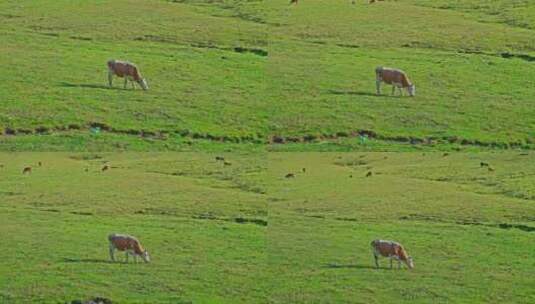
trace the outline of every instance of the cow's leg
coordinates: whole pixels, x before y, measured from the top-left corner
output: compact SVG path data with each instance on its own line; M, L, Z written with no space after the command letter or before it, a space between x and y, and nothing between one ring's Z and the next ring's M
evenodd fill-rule
M392 263L392 257L389 257L390 261L390 268L391 270L393 266Z
M132 89L136 90L135 89L135 86L134 81L131 80Z
M392 85L392 91L391 95L394 95L395 93L396 86L394 85Z
M134 263L138 264L137 263L137 254L135 254L133 255L134 259Z
M403 91L405 90L401 87L399 87L400 95L401 96L405 95L404 94Z
M125 75L124 88L125 90L127 87L127 83L128 79Z
M125 251L126 259L126 263L130 262L129 261L129 251L127 250Z
M111 243L109 247L109 252L111 260L115 262L114 251L115 249L113 245Z
M108 72L108 79L109 87L113 87L112 86L113 73L110 69Z
M375 263L377 270L379 268L378 257L374 252L374 257Z
M401 269L401 263L400 259L397 259L398 263L398 269Z
M379 95L381 94L380 88L381 86L381 80L377 79L376 82L376 94Z

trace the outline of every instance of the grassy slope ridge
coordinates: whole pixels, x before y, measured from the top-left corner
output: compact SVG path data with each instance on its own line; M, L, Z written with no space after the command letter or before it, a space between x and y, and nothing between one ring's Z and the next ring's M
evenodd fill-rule
M275 136L302 141L306 138L318 141L340 134L351 134L361 130L372 130L382 139L465 139L468 144L479 143L531 147L533 142L533 63L526 60L535 56L535 41L531 24L515 25L508 21L534 12L531 3L500 1L494 7L486 1L457 2L444 0L432 5L425 1L403 1L352 5L346 1L327 1L310 0L291 7L284 1L138 1L130 0L75 3L63 0L51 2L5 1L0 4L1 46L0 67L11 72L0 75L0 126L5 133L15 133L21 136L1 138L4 147L15 150L18 142L34 150L50 150L48 139L70 149L79 142L80 150L87 150L94 142L87 132L88 126L97 122L116 134L103 133L101 142L107 149L156 150L184 150L184 139L236 142L263 145ZM374 97L374 68L378 65L396 66L405 69L417 86L417 98ZM110 58L122 58L137 62L152 88L147 92L122 90L120 80L115 81L116 90L107 89L105 61ZM153 137L164 144L145 145L139 135ZM127 147L115 147L115 136L126 136ZM61 134L56 136L23 135L28 133ZM524 56L503 58L503 53Z

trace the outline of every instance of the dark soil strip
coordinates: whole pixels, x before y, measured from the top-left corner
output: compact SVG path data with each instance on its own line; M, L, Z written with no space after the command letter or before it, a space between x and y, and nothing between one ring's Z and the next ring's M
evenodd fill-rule
M192 217L192 218L202 220L216 220L233 222L241 224L253 224L261 226L268 226L268 222L266 220L254 218L245 218L241 217L231 218L220 218L210 214L200 214L202 215L197 215Z
M214 135L206 133L202 133L192 132L184 129L172 131L160 130L154 131L150 130L122 129L116 129L104 123L96 122L91 122L86 125L70 124L67 126L60 126L51 128L47 127L38 127L34 129L20 128L17 129L9 127L4 128L3 134L8 136L23 135L48 135L54 133L73 131L87 132L93 130L99 130L96 132L104 132L114 134L137 136L144 138L159 140L166 140L171 135L177 135L186 138L197 139L201 139L220 142L233 143L243 143L266 144L266 140L261 139L258 135L229 136L223 135Z
M344 138L362 138L393 142L414 145L456 144L467 146L472 146L505 149L512 148L531 149L530 144L534 144L531 140L527 140L527 143L519 142L501 143L503 142L485 142L478 140L473 140L465 139L455 136L433 137L426 137L420 138L409 136L384 136L370 130L355 130L353 131L343 131L331 134L316 135L312 134L301 136L288 136L286 137L278 135L271 136L269 140L271 144L305 143L317 141L321 141L336 140Z
M115 134L138 136L144 138L159 140L166 140L171 135L177 135L185 138L209 140L218 142L233 143L271 144L312 143L322 141L334 141L345 138L354 138L371 139L389 142L412 145L425 145L432 146L438 144L457 144L463 146L472 146L496 149L523 149L528 150L533 149L534 140L526 138L525 142L486 142L478 140L471 140L462 138L455 136L447 136L439 137L433 136L420 138L411 136L387 136L379 134L371 130L357 130L341 131L329 134L310 134L299 136L292 136L272 135L265 138L261 134L237 136L215 135L204 133L193 132L185 129L170 131L166 130L122 129L116 129L104 123L98 122L91 122L85 125L71 124L64 126L60 126L52 128L41 126L34 129L20 128L16 129L9 127L4 127L4 135L14 136L15 135L29 135L34 134L41 135L69 131L84 131L99 130L96 132L105 132Z
M485 223L474 221L456 221L455 224L462 225L484 226L485 227L504 229L508 230L509 229L518 229L525 232L535 232L535 227L519 224L515 224L503 223L495 224ZM435 216L431 216L412 214L408 216L403 216L398 219L403 220L407 220L426 221L440 223L452 223L446 219Z

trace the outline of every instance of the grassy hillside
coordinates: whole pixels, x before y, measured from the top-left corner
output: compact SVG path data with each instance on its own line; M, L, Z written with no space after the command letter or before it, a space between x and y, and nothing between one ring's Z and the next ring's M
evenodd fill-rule
M533 270L535 249L532 239L535 231L534 178L533 154L506 153L454 154L445 156L441 153L274 153L270 155L269 174L274 183L268 191L273 197L269 203L268 258L269 269L276 277L271 299L273 303L487 303L505 302L528 303L535 301ZM413 270L388 270L388 259L381 259L381 269L375 270L369 243L376 238L397 240L403 244L416 263ZM480 162L488 162L495 172L480 166ZM283 178L289 172L295 172L296 178ZM365 177L368 172L372 172L371 177Z
M13 153L0 155L0 228L3 246L0 257L0 302L13 303L39 302L54 303L103 296L117 303L354 303L505 302L528 303L534 300L532 271L535 261L532 235L535 230L535 170L532 153L467 153L313 153L223 154L230 166L215 160L215 154L187 153ZM109 263L106 237L111 231L135 234L151 253L151 264ZM387 269L388 261L383 259L379 270L374 269L369 243L376 238L393 239L403 243L416 262L413 271ZM22 175L21 169L33 165L32 175ZM494 171L480 166L480 162L487 162ZM284 178L287 173L294 173L295 178ZM112 168L101 172L104 163Z
M307 0L291 7L286 0L260 1L81 1L76 2L59 0L51 2L3 1L0 5L0 68L8 72L0 74L0 127L7 136L0 138L4 149L28 150L89 150L95 143L107 150L204 150L208 140L212 149L227 149L229 144L243 143L261 147L268 142L297 142L316 143L355 135L366 131L378 140L420 143L434 141L443 146L452 144L531 148L533 144L533 92L535 41L532 23L533 5L526 1L417 1L390 1L369 5L364 2ZM378 64L405 69L417 87L417 98L375 97L374 69ZM113 89L107 88L105 62L110 58L127 59L138 64L151 88L148 92L123 90L118 79ZM90 126L99 126L103 131L97 141L87 133ZM341 142L342 149L360 149L355 144ZM148 137L157 143L148 145L144 142Z
M267 166L261 157L246 155L224 155L230 166L214 160L214 155L188 154L120 154L18 153L0 155L0 229L3 244L0 256L0 303L55 303L102 296L110 299L116 303L206 303L221 302L238 303L263 302L267 295L263 271L266 265L265 234L267 222L264 187L260 178ZM137 236L152 256L151 264L109 263L107 236L110 232L127 233ZM21 169L29 165L34 166L32 175L21 175ZM104 163L112 168L107 171L100 171ZM119 259L124 261L124 254L118 254Z

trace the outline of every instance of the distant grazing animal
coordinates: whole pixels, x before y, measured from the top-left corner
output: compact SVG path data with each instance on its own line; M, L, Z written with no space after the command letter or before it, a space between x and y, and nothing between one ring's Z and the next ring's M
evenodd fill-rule
M225 160L224 157L221 156L217 156L215 157L216 161L224 161Z
M488 167L488 171L490 172L494 172L495 170L493 167L489 166Z
M101 170L101 171L105 171L109 169L110 167L108 165L104 165Z
M141 244L135 237L127 235L113 233L108 236L109 244L109 252L111 260L115 262L115 256L114 254L115 250L125 251L126 255L126 261L128 264L128 256L131 255L134 257L134 262L137 262L137 256L140 256L146 263L150 262L150 257L147 251L143 248Z
M128 82L126 81L130 80L132 84L132 88L135 88L133 81L137 82L145 91L149 88L147 83L145 79L141 75L137 66L129 62L122 61L116 60L110 60L107 62L108 70L108 76L109 86L112 87L112 80L114 75L120 77L125 77L124 86L125 90Z
M28 174L32 173L32 168L30 167L25 167L22 172L24 174Z
M405 250L402 245L396 242L384 240L375 240L371 242L372 251L375 261L376 267L379 268L378 260L379 256L388 257L390 260L390 268L392 268L392 259L396 259L398 262L398 268L401 268L401 261L403 261L410 269L414 268L413 259L409 256Z
M302 168L302 172L305 173L306 172L306 168Z
M293 178L296 176L292 173L287 173L289 174L285 175L285 178Z
M39 168L40 167L42 166L42 162L40 160L38 163Z
M370 170L368 173L367 171L366 177L368 177L372 176L372 172Z
M400 70L386 67L377 67L375 71L376 73L376 83L377 95L381 94L380 88L382 82L392 85L392 95L394 95L396 86L399 90L401 95L403 95L403 88L406 88L410 96L415 96L415 85L411 83L406 73Z
M290 0L290 4L298 4L298 0Z
M380 1L385 1L383 0L369 0L369 4L374 3Z
M443 153L443 157L445 157L449 155L449 153Z
M489 164L485 162L480 162L480 167L489 167Z
M230 166L232 164L230 162L226 161L224 161L224 165L226 166Z

